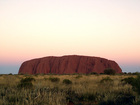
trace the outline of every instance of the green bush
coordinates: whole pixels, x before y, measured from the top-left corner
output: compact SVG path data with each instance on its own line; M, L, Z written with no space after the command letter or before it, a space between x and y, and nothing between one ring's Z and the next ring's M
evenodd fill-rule
M125 83L127 83L133 86L133 90L137 92L139 95L140 93L140 75L136 75L138 76L136 78L130 77L124 79L121 81L125 81Z
M22 83L35 81L35 79L31 77L27 77L23 79L21 79L21 81Z
M72 84L72 81L68 79L64 79L63 82L65 84Z
M140 73L139 72L136 72L132 73L132 75L140 75Z
M135 100L135 96L131 93L127 92L129 93L118 93L120 94L117 96L115 101L115 105L133 105L133 103Z
M133 85L134 81L134 78L132 77L127 77L129 78L125 78L120 81L124 81L126 83Z
M55 77L49 77L49 80L52 82L59 82L61 80L59 78Z
M115 98L110 100L111 99L107 100L103 100L99 102L99 105L133 105L133 103L135 100L135 96L130 92L124 93L126 92L121 92L114 94L116 95Z
M126 72L121 73L124 75L128 73Z
M104 70L104 74L111 75L115 75L116 71L110 68Z
M135 77L132 84L134 88L134 89L140 96L140 75L137 75L136 79Z
M32 81L35 81L35 79L30 77L27 77L23 79L22 78L19 84L17 86L18 88L31 89L33 86Z

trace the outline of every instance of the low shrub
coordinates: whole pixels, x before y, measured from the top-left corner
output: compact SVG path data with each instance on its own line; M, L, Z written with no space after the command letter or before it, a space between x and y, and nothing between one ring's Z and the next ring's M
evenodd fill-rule
M64 79L63 82L65 84L72 84L72 81L68 79Z
M49 80L52 82L59 82L61 80L59 78L55 77L49 77Z
M82 78L82 75L79 75L75 77L77 79Z
M30 77L27 77L23 79L22 78L19 84L16 86L19 88L29 89L33 87L32 81L35 81L35 79Z
M99 82L102 83L109 82L113 82L113 81L110 77L106 77L104 78Z
M97 72L93 72L89 73L92 75L99 74Z
M111 75L115 75L116 71L110 68L104 70L104 74Z
M138 76L136 78L130 77L124 79L121 81L125 81L125 83L127 83L133 86L133 90L136 91L140 96L140 75L136 75Z
M114 105L133 105L133 103L135 100L135 96L131 93L119 93L119 94L116 98L115 102L116 104Z
M73 104L71 105L95 105L93 104L96 100L96 96L97 98L96 94L87 92L83 93L78 93L74 91L70 90L68 90L67 93L66 99L68 102L72 102Z
M133 85L134 81L134 78L132 77L127 77L129 78L125 78L120 81L124 81L126 83Z
M133 75L140 75L140 72L135 72L133 73L131 74Z
M111 99L107 100L102 100L100 103L99 101L99 105L133 105L133 103L135 100L135 96L130 92L124 93L126 92L120 92L115 94L115 98L110 100Z
M78 73L74 73L71 75L80 75ZM68 74L67 73L67 75L68 75Z
M133 86L135 91L140 95L140 75L136 75L138 76L135 78L134 77L133 84L132 83Z
M100 73L100 75L104 75L104 73Z
M128 73L126 72L121 73L124 75Z

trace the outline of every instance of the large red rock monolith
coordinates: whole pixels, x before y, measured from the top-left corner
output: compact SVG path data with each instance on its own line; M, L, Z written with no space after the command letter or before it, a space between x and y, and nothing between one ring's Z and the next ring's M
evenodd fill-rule
M56 57L52 56L41 58L31 60L27 61L24 62L21 66L19 70L19 75L20 73L25 74L49 74L47 73L56 74L67 74L82 73L86 74L88 73L95 72L99 73L103 73L105 69L110 68L114 69L116 72L117 73L122 73L122 71L118 64L114 61L98 57L82 56L74 55L70 55L68 56Z

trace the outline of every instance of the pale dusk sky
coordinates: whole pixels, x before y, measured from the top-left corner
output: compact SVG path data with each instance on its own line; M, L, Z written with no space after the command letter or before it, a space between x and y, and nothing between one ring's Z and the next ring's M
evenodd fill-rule
M140 0L0 0L0 74L5 73L18 73L18 70L22 62L30 59L47 56L79 55L96 56L105 58L113 60L117 62L121 67L123 71L132 72L140 71Z

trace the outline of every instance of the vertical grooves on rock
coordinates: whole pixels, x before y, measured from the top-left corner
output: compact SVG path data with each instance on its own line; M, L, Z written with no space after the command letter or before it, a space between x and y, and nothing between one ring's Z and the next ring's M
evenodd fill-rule
M51 60L52 62L52 57L50 57L49 62L50 69L49 72L50 74L52 70L52 65Z
M77 74L78 72L81 60L81 58L80 56L78 62L75 72L76 71Z
M86 63L87 66L87 64L89 58L87 56ZM86 66L86 71L87 74L88 72L88 67Z
M40 62L40 58L39 60L36 60L36 63L33 68L33 72L34 74L37 73L37 68Z
M60 73L59 69L60 71L60 59L56 59L58 60L58 68L56 73Z
M58 64L56 58L54 58L53 63L54 64ZM55 74L56 72L56 66L58 65L55 65L54 68L53 72L54 71Z
M66 71L68 67L69 58L67 56L65 63L64 67L65 67L63 71L64 73L68 71Z

